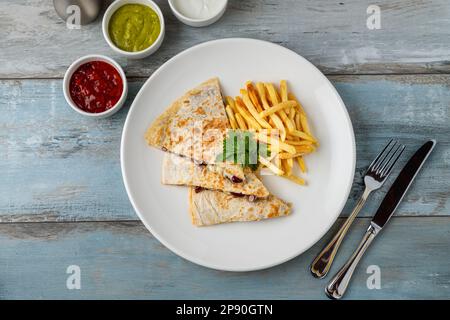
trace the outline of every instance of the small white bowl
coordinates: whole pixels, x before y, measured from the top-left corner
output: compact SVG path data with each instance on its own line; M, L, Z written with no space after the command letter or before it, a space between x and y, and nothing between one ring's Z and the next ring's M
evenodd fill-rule
M146 57L152 54L158 50L162 43L165 35L165 24L163 15L158 5L154 2L150 0L115 0L107 9L103 17L102 23L102 27L103 35L106 41L111 48L116 52L128 58L133 59L141 59ZM146 5L152 8L157 14L159 18L161 30L159 35L155 42L150 46L143 50L135 52L131 52L123 50L117 47L112 41L110 37L108 28L110 20L115 11L121 7L127 4L139 4Z
M83 115L93 118L105 118L110 116L116 113L123 105L126 99L128 91L128 86L126 77L124 72L120 65L117 62L110 58L102 55L88 55L78 59L72 63L65 73L63 81L63 88L64 96L68 104L77 112ZM120 98L116 104L111 108L103 112L99 113L92 113L81 110L73 101L71 97L69 87L72 76L75 71L82 65L92 61L102 61L107 63L113 66L117 70L121 77L123 85L123 89L122 94Z
M174 0L169 0L169 5L172 11L179 21L180 21L187 25L194 27L204 27L212 24L219 20L222 17L226 10L228 4L228 0L224 1L224 5L223 6L217 13L210 17L203 19L194 19L187 16L181 13L177 7L177 6Z

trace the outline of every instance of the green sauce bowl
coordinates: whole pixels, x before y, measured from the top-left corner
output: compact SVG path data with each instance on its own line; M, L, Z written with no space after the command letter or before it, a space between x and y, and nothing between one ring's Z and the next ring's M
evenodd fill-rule
M163 41L165 33L165 26L163 14L157 4L150 0L115 0L107 9L104 15L102 23L103 36L110 47L116 52L123 56L133 59L142 59L152 54L158 50ZM154 25L159 22L159 26Z

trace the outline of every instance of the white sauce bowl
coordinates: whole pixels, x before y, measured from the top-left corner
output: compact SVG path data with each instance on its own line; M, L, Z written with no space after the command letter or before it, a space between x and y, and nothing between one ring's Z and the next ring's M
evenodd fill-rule
M213 12L208 16L199 18L195 18L190 16L182 10L180 3L183 1L183 6L188 6L190 0L168 0L170 8L179 21L180 21L187 25L194 27L202 27L210 25L214 23L220 19L226 11L228 0L222 0L219 8Z

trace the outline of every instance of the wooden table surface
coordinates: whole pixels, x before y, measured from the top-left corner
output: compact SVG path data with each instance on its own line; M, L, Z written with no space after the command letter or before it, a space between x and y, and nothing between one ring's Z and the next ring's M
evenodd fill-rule
M101 19L78 30L69 30L56 15L50 0L2 0L0 4L0 293L0 299L33 298L124 298L141 299L190 298L326 299L323 290L328 280L316 280L308 273L308 265L332 231L306 253L280 266L258 272L234 273L215 271L195 265L175 255L156 240L139 221L129 202L122 182L119 158L119 143L123 124L131 102L146 78L172 56L194 45L208 40L229 37L250 37L275 42L294 50L312 62L326 74L336 87L348 108L355 129L357 148L357 169L351 196L342 215L348 214L362 190L361 176L369 162L390 137L396 137L409 146L402 162L426 139L437 138L438 145L386 229L364 258L356 273L347 297L355 299L382 299L405 298L432 299L450 298L450 5L447 0L321 0L245 1L231 0L225 16L213 26L197 29L185 26L173 16L166 1L158 0L166 20L166 37L160 51L145 60L128 61L112 52L101 36ZM96 121L79 116L67 106L62 93L62 77L70 62L88 53L100 53L113 57L122 64L130 81L130 92L126 106L114 117ZM355 223L332 270L333 274L355 248L385 192L386 187L372 198ZM366 27L367 7L371 4L379 5L381 12L381 30L370 30ZM77 264L81 270L81 290L68 290L66 268ZM378 265L381 272L381 289L367 289L367 267Z

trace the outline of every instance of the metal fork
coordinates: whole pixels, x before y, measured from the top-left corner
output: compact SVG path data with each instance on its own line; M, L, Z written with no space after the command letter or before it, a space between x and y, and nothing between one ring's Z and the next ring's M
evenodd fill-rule
M370 165L364 177L365 189L362 195L358 201L350 216L346 220L334 237L322 250L313 261L310 267L313 276L320 278L325 277L330 269L337 252L349 228L365 203L371 192L380 188L384 183L390 174L395 164L405 148L406 147L391 139L381 152L377 156Z

